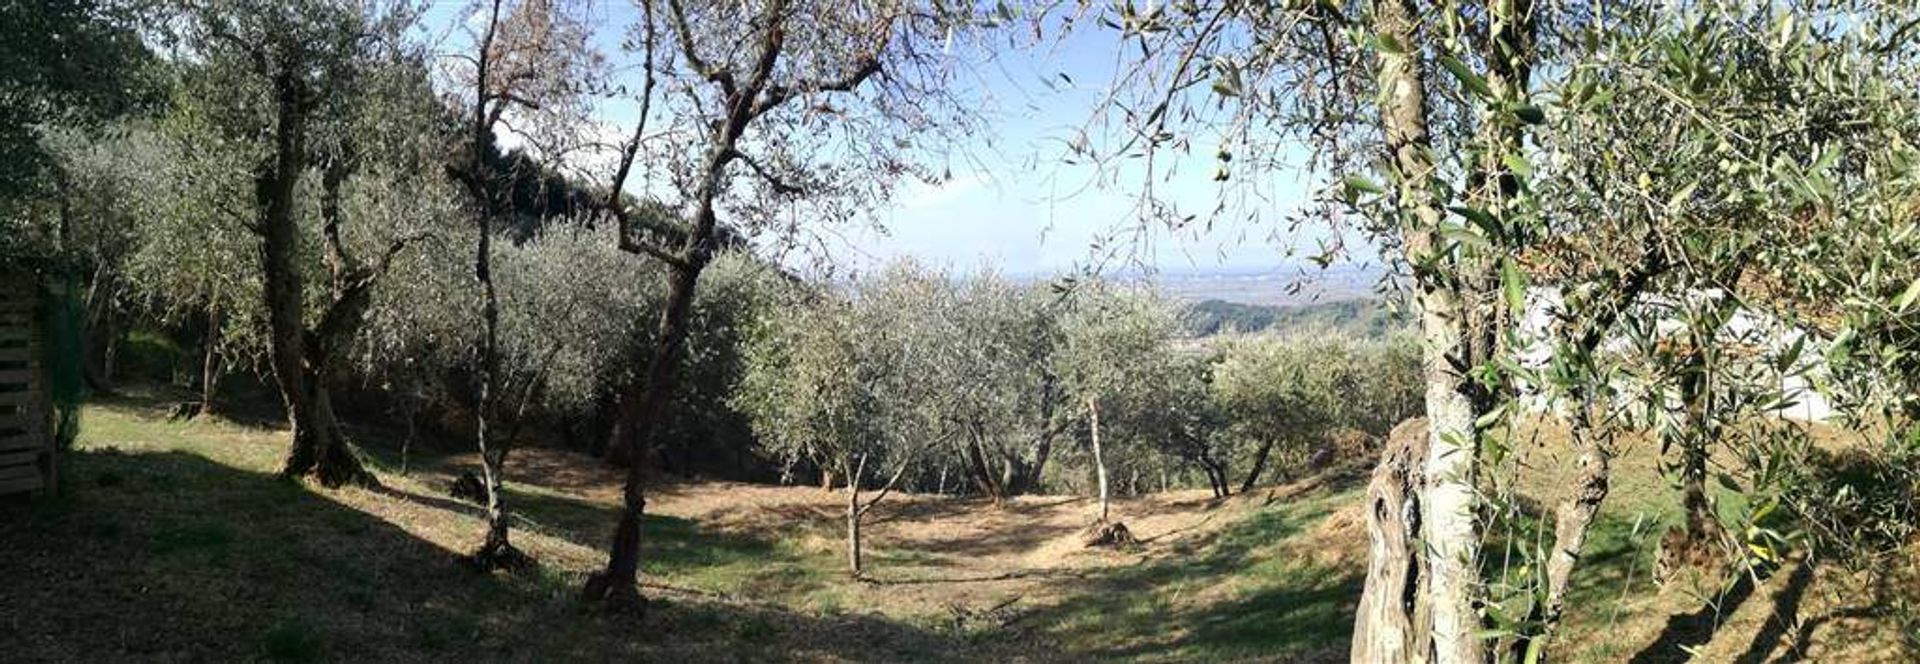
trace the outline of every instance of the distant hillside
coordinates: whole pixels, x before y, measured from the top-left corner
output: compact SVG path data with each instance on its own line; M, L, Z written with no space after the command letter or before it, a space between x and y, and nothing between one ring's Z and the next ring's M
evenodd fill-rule
M1366 338L1378 337L1406 326L1405 320L1392 312L1384 301L1377 299L1358 299L1290 305L1249 304L1209 298L1188 307L1187 328L1196 335L1207 336L1228 332L1286 332L1307 329L1326 329Z
M1164 270L1148 276L1116 274L1116 278L1142 278L1150 280L1161 293L1178 300L1197 303L1212 300L1275 306L1301 306L1319 303L1374 298L1383 272L1376 266L1343 264L1321 269L1310 266L1291 266L1253 270L1216 269L1192 271Z

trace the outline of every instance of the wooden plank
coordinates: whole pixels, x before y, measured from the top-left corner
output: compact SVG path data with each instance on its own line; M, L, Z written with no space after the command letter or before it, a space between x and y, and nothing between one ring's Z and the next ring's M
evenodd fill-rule
M39 451L46 447L45 442L36 434L32 432L27 432L0 436L0 452L9 452L25 450Z
M33 347L21 345L14 346L0 346L0 361L10 361L14 362L25 361L33 361L38 356Z
M34 392L30 391L6 391L0 393L0 406L12 405L29 406L34 405L37 400Z
M32 383L35 372L30 369L21 368L19 369L0 369L0 385L27 384Z
M27 492L41 489L45 486L43 478L36 474L31 477L12 480L0 480L0 495Z
M9 480L27 478L39 478L41 474L39 467L35 464L28 465L8 466L0 467L0 483Z
M0 453L0 467L23 465L36 465L42 452L37 450L20 450Z

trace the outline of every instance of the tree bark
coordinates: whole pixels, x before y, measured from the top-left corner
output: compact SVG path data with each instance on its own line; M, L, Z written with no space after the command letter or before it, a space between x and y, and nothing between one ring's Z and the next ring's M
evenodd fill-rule
M1100 438L1098 397L1088 399L1087 404L1089 419L1091 446L1095 464L1099 503L1099 512L1098 523L1107 523L1109 515L1109 492L1107 468L1104 460Z
M849 472L846 490L847 499L846 514L846 529L849 571L853 577L859 578L863 573L861 530L861 519L862 511L859 498L861 476L865 463L864 456L857 466Z
M335 487L350 483L365 486L377 485L377 480L363 465L347 441L331 405L329 389L342 371L340 360L363 321L370 303L372 276L349 258L340 238L340 189L348 173L342 161L335 161L323 172L321 205L322 229L330 251L327 261L333 278L328 305L317 324L309 330L304 324L302 309L304 281L298 274L296 229L289 213L278 226L262 222L264 244L292 243L278 253L283 262L276 266L269 260L269 284L275 271L289 273L290 289L279 291L293 301L277 300L269 291L276 377L283 373L283 349L291 347L297 359L284 371L292 377L297 399L287 398L288 379L280 381L295 439L283 475L290 477L313 474L326 486ZM292 187L297 184L298 168L285 184L286 205L291 205Z
M1546 565L1547 581L1547 599L1542 611L1542 636L1549 644L1564 615L1566 602L1571 585L1571 576L1582 552L1591 526L1610 489L1610 467L1613 445L1598 439L1592 423L1592 403L1581 403L1573 424L1572 436L1577 453L1576 461L1578 472L1572 493L1563 500L1556 510L1554 543ZM1517 641L1517 647L1526 647L1526 639ZM1525 657L1524 650L1515 654Z
M1722 529L1714 512L1706 486L1707 466L1711 443L1717 438L1718 432L1711 419L1711 400L1709 370L1706 360L1706 337L1713 332L1695 330L1682 365L1679 383L1682 406L1682 421L1677 428L1681 459L1680 474L1687 538L1695 545L1707 543L1718 537Z
M104 394L112 392L110 340L116 335L111 319L117 274L111 270L107 262L103 261L93 270L85 299L86 314L82 366L89 388L96 392Z
M304 115L290 73L281 72L274 78L277 99L275 155L271 166L260 170L255 182L264 276L263 288L269 328L270 360L281 393L295 441L282 473L287 476L303 475L317 462L318 446L313 441L318 423L312 405L311 387L304 361L306 356L303 314L305 283L297 267L299 245L292 215L294 190L302 163Z
M987 465L987 461L980 433L975 429L969 435L970 441L965 450L968 474L972 477L983 494L989 496L997 506L1009 496L1004 485L1000 484Z
M625 444L633 450L623 491L623 507L606 568L589 578L583 593L590 599L621 601L638 600L637 579L641 521L645 504L643 461L653 445L658 421L672 395L691 320L691 307L698 279L716 252L717 202L725 183L728 167L742 156L737 147L752 121L794 97L793 90L852 90L880 69L877 51L850 76L833 82L801 81L793 85L770 84L785 47L785 32L779 24L789 18L784 2L772 2L759 19L767 28L747 70L706 76L719 85L724 111L711 125L711 142L696 172L699 178L688 198L694 208L688 231L678 253L669 253L652 244L631 244L624 218L621 228L621 249L663 259L671 268L667 301L661 314L655 348L643 381L626 392L636 401L634 409L623 409ZM684 15L675 24L685 57L696 60ZM651 3L646 3L648 44L652 43ZM645 121L650 95L642 101L641 127ZM616 180L609 198L617 197L621 184ZM652 89L651 66L645 88ZM671 5L677 15L680 6Z
M491 268L492 221L495 212L493 178L485 158L491 139L492 119L498 115L488 113L488 99L492 94L488 72L492 63L491 45L499 22L500 0L494 0L477 62L474 114L471 129L470 173L476 205L476 232L474 275L481 289L480 306L482 323L475 420L476 445L480 455L486 496L487 531L482 543L472 556L473 561L485 569L515 565L525 559L510 543L510 526L503 495L503 479L509 441L491 440L491 422L495 415L495 390L497 386L499 305Z
M1556 508L1554 547L1547 562L1547 601L1537 609L1542 645L1534 646L1525 638L1515 640L1516 657L1525 658L1529 646L1544 654L1563 619L1573 571L1582 553L1591 527L1610 489L1610 466L1614 451L1611 435L1596 430L1594 419L1593 387L1577 384L1570 394L1578 409L1572 416L1571 436L1576 455L1577 474L1572 491ZM1588 322L1568 335L1570 348L1561 354L1584 364L1586 380L1596 380L1601 374L1591 363L1595 353L1621 315L1633 305L1654 277L1666 270L1667 264L1655 237L1649 234L1640 264L1595 304Z
M1253 463L1246 478L1241 485L1240 492L1244 494L1252 490L1261 476L1269 460L1269 456L1275 444L1273 440L1269 439L1262 442L1256 453Z
M274 150L270 163L260 169L254 180L264 278L264 296L269 328L270 359L292 431L293 443L281 474L289 478L315 474L327 487L370 478L349 451L343 450L324 383L319 380L320 366L313 364L303 313L305 285L300 270L294 195L300 173L305 169L305 139L306 108L292 63L281 63L272 78L275 97Z
M1459 289L1470 287L1440 234L1445 212L1433 189L1436 176L1427 113L1425 67L1415 59L1424 51L1416 23L1418 12L1410 0L1388 0L1377 7L1378 33L1408 47L1401 50L1379 49L1378 81L1381 91L1383 133L1398 199L1403 246L1414 271L1424 352L1425 402L1430 434L1422 471L1426 482L1421 502L1422 537L1429 551L1425 581L1429 591L1433 661L1443 664L1477 664L1486 658L1478 611L1480 550L1476 492L1480 435L1475 426L1481 408L1474 397L1477 387L1466 373L1477 361L1472 311ZM1379 639L1415 643L1414 635L1378 635ZM1392 622L1374 625L1374 634L1397 627Z
M1478 610L1480 553L1477 492L1480 433L1474 425L1481 412L1470 396L1473 380L1454 368L1454 360L1467 356L1461 327L1462 303L1451 293L1432 288L1422 295L1422 332L1427 350L1426 372L1428 384L1425 399L1431 432L1424 472L1428 482L1423 501L1424 539L1431 548L1429 586L1433 595L1433 629L1437 663L1479 663L1485 658Z
M200 385L201 396L195 417L216 415L218 388L221 381L223 369L221 354L223 335L223 320L216 305L209 305L206 311L206 329L204 333L203 356Z
M699 273L710 258L713 215L710 198L691 241L696 243L685 268L672 270L668 299L660 320L656 347L643 383L629 387L622 400L631 400L632 406L622 408L622 421L619 426L623 438L615 444L630 450L622 496L622 512L616 527L607 566L588 579L584 594L590 599L623 603L638 603L638 560L645 503L644 480L644 461L665 403L669 398L690 322L692 297Z
M1425 557L1419 543L1422 526L1421 492L1426 482L1422 470L1430 440L1424 419L1412 419L1397 426L1390 435L1368 485L1365 506L1370 545L1367 573L1357 612L1350 661L1386 664L1424 663L1430 660L1432 644Z
M410 474L410 448L416 437L418 407L415 396L410 393L402 398L403 417L405 421L405 435L402 442L400 453L400 474L405 476Z

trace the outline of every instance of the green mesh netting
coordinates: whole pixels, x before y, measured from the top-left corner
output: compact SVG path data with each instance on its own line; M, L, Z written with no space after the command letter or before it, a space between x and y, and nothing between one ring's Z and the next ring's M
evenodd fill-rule
M82 364L85 312L78 278L72 275L53 272L44 276L40 302L41 339L43 375L47 399L53 410L55 444L62 449L70 447L78 433L79 408L85 396L86 386Z

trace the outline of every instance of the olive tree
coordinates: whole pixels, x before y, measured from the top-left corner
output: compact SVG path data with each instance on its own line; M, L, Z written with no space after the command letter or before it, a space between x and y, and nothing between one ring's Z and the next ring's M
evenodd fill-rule
M1361 384L1353 373L1359 359L1351 343L1338 338L1310 333L1288 339L1250 339L1237 341L1224 350L1222 360L1213 369L1212 396L1231 417L1231 434L1254 443L1253 458L1239 489L1248 492L1258 483L1276 446L1281 446L1283 464L1301 461L1314 445L1342 420L1344 400L1353 396Z
M1823 150L1778 150L1790 144L1889 145L1860 140L1864 124L1815 122L1748 130L1746 124L1828 107L1793 95L1736 93L1763 89L1825 96L1829 80L1899 80L1867 73L1906 49L1908 9L1869 3L1723 3L1595 7L1528 2L1206 3L1117 9L1106 19L1145 46L1121 83L1142 95L1124 100L1125 147L1102 156L1189 149L1199 132L1221 137L1220 161L1229 190L1287 163L1260 157L1303 144L1328 178L1323 218L1353 218L1402 269L1418 309L1426 365L1428 438L1399 484L1416 489L1402 496L1375 495L1370 526L1376 546L1354 641L1354 659L1478 661L1490 653L1481 625L1495 618L1481 571L1483 470L1512 457L1498 425L1512 415L1519 387L1550 384L1542 376L1500 356L1530 344L1512 337L1535 274L1547 275L1568 296L1554 346L1575 365L1560 375L1566 387L1598 386L1605 372L1576 357L1627 324L1618 313L1681 256L1742 234L1721 234L1752 219L1717 214L1706 183L1726 184L1735 204L1821 181L1817 172L1861 167L1872 160L1820 161ZM1584 435L1576 439L1581 488L1559 511L1547 586L1564 588L1605 490L1606 452ZM1522 632L1503 655L1539 655L1557 617L1559 601L1547 597L1492 632ZM1790 192L1756 209L1762 227L1787 228L1810 197ZM1609 151L1637 144L1673 157L1642 160ZM1621 130L1595 136L1558 128L1610 122ZM1805 84L1748 86L1771 71ZM1808 244L1768 240L1760 257ZM1723 266L1744 252L1716 250L1707 267ZM1707 270L1687 278L1695 285L1712 281ZM1636 168L1655 161L1676 167L1665 171ZM1384 544L1418 538L1423 549ZM1704 155L1723 149L1725 169ZM1637 130L1646 141L1619 141Z
M412 123L433 117L416 104L432 108L422 62L403 37L414 16L404 9L319 0L291 3L236 1L177 4L178 19L165 24L171 40L199 64L176 92L176 114L239 154L232 164L244 167L206 174L213 180L247 182L252 195L238 215L258 239L269 356L293 430L293 444L282 472L291 477L313 474L326 485L376 482L351 450L334 415L329 389L342 378L345 354L363 321L372 288L395 256L420 235L413 226L352 217L348 191L370 156L397 159L389 175L432 178L438 170L422 166L421 143L431 143L436 132ZM309 298L308 283L324 279L325 297Z
M508 517L500 488L511 441L491 440L493 420L498 419L500 298L493 276L492 257L495 219L503 212L506 182L514 174L498 172L493 160L495 130L505 121L520 121L522 135L532 134L536 140L571 135L571 125L584 124L582 116L565 112L580 107L579 92L595 83L598 54L591 49L584 20L572 15L573 6L552 0L484 0L470 9L480 28L471 37L471 51L457 58L467 67L459 72L453 106L465 120L459 163L449 169L466 188L475 220L473 275L479 289L480 332L476 381L475 438L482 460L482 482L487 494L488 531L472 559L485 568L523 565L526 557L510 543ZM569 147L545 141L539 147L550 153L565 152Z
M608 213L620 224L620 247L668 265L667 297L658 322L655 351L644 372L621 395L619 443L637 461L653 443L657 421L675 389L697 283L720 246L723 213L733 216L732 227L751 236L761 231L796 240L802 223L846 219L888 197L900 178L938 179L923 161L967 115L948 90L955 40L974 21L969 9L901 2L863 3L794 0L696 5L671 0L641 3L642 24L636 31L645 47L639 118L610 184ZM631 462L607 566L588 580L585 596L626 602L636 599L641 517L645 505L642 464ZM642 179L676 195L666 201L685 210L678 218L636 213L619 198L636 163L642 166ZM650 132L647 122L659 102L668 128Z
M748 344L748 369L737 400L749 414L762 441L781 457L809 459L837 469L844 478L847 501L845 515L849 572L857 577L864 573L861 526L865 515L890 493L938 441L932 426L938 415L928 404L936 389L921 380L923 370L940 363L942 350L923 324L939 320L941 284L912 271L895 270L845 296L837 293L818 293L790 314L766 321ZM870 477L877 479L878 492L865 500L860 496Z
M1056 364L1061 334L1059 318L1063 307L1058 297L1037 288L1022 286L989 272L955 279L936 273L921 276L945 295L932 301L943 304L937 328L931 321L927 329L940 331L934 342L945 351L944 360L929 367L922 379L937 387L933 395L938 424L949 432L956 463L982 493L998 500L1037 490L1054 454L1054 445L1074 419L1066 415L1078 409L1067 403Z
M1074 294L1077 299L1062 321L1063 339L1058 371L1064 391L1073 399L1073 409L1083 414L1098 494L1097 525L1109 522L1109 498L1108 455L1118 450L1130 455L1149 448L1155 439L1175 427L1166 418L1176 412L1171 406L1171 388L1176 382L1177 364L1169 346L1179 329L1178 313L1169 303L1148 292L1088 287ZM1224 477L1225 468L1214 467L1212 476ZM1216 481L1216 491L1224 485Z

